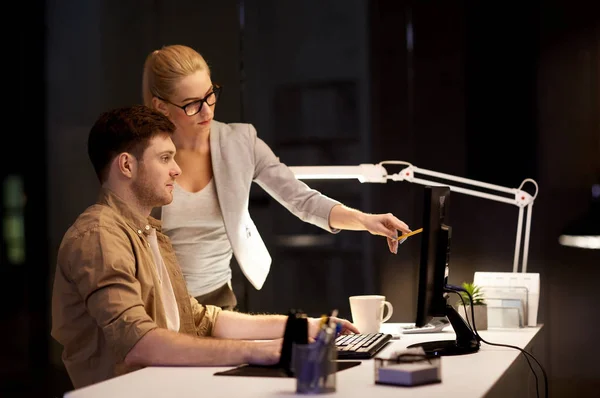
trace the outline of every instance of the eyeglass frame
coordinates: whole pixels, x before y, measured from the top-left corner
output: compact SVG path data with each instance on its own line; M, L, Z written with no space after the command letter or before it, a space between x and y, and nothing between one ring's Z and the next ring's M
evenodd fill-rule
M205 96L205 97L195 101L193 101L183 106L178 105L168 100L156 95L156 98L179 108L183 110L186 115L190 117L195 115L199 113L204 105L211 106L215 105L219 98L222 88L223 87L217 84L212 84L212 91ZM196 113L190 114L186 111L186 108L194 104L198 103L199 101L201 104ZM213 103L209 105L207 98L214 94L215 95L215 99Z

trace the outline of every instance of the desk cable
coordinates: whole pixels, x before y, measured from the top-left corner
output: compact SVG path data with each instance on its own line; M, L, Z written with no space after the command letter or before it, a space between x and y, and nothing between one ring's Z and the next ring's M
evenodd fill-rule
M537 364L542 371L544 383L544 394L545 398L548 398L548 380L547 375L543 367L537 359L529 352L516 346L506 344L492 343L485 340L479 335L475 326L474 317L474 309L471 305L471 318L473 321L473 326L467 315L465 320L468 326L478 340L489 345L512 348L521 351L529 366L534 376L536 383L536 396L539 398L539 383L537 373L534 369L531 362L527 356L531 357ZM464 299L460 292L463 292L469 296L470 302L473 302L471 294L463 288L456 286L446 285L446 289L456 294L460 297L466 315L467 311Z

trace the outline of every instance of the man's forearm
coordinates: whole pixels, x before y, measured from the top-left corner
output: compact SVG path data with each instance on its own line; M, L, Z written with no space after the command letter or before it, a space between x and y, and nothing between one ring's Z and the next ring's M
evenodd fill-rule
M349 208L344 205L339 204L334 206L331 210L329 217L329 223L332 228L346 230L351 230L360 231L365 230L365 226L362 218L364 215L364 213L354 209Z
M274 339L283 337L287 316L281 315L252 315L231 311L221 311L213 328L213 336L226 339L242 339L251 340Z
M157 365L205 366L228 366L249 362L251 353L251 342L239 341L207 337L203 338L179 333L160 328L156 328L145 334L128 353L125 359L125 364L146 366Z

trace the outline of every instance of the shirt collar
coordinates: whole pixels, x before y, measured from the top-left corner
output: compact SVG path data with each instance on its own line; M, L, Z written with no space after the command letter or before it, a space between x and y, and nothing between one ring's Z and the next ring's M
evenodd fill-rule
M125 220L128 225L140 235L142 234L147 235L151 232L151 228L156 228L159 232L161 229L161 222L151 216L145 217L135 210L130 207L125 201L114 192L107 188L102 187L100 191L97 203L100 204L105 205L117 211Z

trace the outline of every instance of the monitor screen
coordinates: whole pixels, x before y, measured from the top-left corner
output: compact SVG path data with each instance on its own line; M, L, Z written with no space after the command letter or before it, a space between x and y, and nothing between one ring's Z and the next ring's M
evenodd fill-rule
M456 335L456 339L426 342L415 344L408 347L422 347L427 354L439 356L446 355L459 355L471 353L478 351L480 344L476 335L453 307L447 303L447 296L450 291L456 291L448 286L448 280L452 229L449 224L450 188L446 186L425 186L424 190L423 205L423 231L421 245L421 253L419 271L416 323L416 327L423 327L434 317L447 317Z

